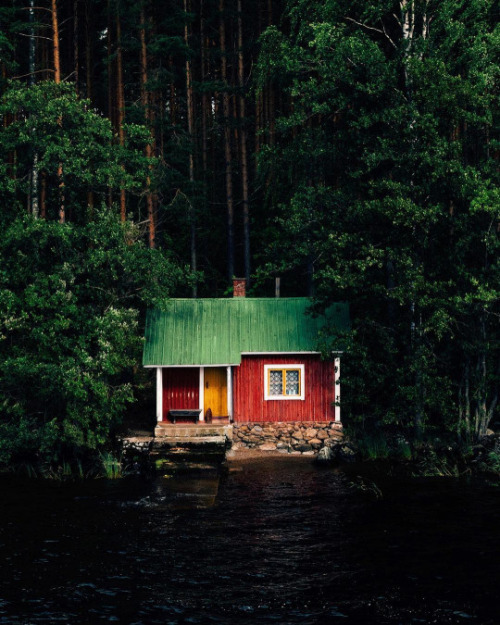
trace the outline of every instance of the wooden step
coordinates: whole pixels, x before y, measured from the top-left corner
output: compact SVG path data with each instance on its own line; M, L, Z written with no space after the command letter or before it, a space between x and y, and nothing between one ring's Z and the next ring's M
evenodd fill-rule
M159 422L155 428L155 438L162 439L166 438L192 440L203 438L215 438L219 437L225 440L226 439L232 440L232 426L228 425L188 424L174 424Z
M174 446L187 447L207 445L226 445L226 437L222 436L199 436L195 437L175 436L170 437L157 437L153 443L153 449L158 449L166 446L170 447Z

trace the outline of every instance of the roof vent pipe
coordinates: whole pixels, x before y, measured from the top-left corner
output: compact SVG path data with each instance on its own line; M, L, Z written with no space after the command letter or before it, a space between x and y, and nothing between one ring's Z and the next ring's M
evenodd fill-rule
M234 278L233 281L233 297L245 297L246 295L246 280L241 278Z
M275 297L278 298L280 297L281 280L280 277L276 277L275 280Z

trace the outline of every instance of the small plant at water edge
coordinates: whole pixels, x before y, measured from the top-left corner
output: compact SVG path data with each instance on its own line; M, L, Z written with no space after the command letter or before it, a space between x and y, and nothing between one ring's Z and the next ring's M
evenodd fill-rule
M112 453L108 452L100 453L100 459L102 466L103 476L109 479L115 479L123 477L122 466L121 460L115 457Z
M365 434L357 440L359 450L363 459L370 460L377 460L386 459L390 456L390 451L386 437L378 433L376 434Z

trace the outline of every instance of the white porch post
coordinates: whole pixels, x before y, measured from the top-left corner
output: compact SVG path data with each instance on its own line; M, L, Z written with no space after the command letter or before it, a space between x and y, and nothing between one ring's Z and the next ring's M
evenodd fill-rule
M162 368L157 366L156 371L156 409L157 421L160 422L163 420L163 387Z
M334 360L335 374L335 393L334 391L335 399L335 422L339 424L341 420L340 397L341 394L340 389L340 358L336 357Z
M231 366L227 366L227 408L228 412L229 420L232 421L233 413L233 398L232 375L232 370Z
M199 422L204 422L204 367L200 365L199 372L199 409L201 410L199 418Z

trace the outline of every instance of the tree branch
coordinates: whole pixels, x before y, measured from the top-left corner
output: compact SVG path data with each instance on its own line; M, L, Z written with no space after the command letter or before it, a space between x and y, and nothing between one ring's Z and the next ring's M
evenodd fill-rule
M53 41L52 40L51 38L39 35L33 35L20 32L17 33L17 34L28 38L39 39L44 39L49 41Z
M46 7L41 6L37 6L35 7L20 7L19 10L29 10L27 11L34 10L45 10L49 12L50 13L52 13L52 10Z
M394 13L392 14L400 28L402 29L402 25L401 22L396 13Z
M385 28L385 26L382 20L381 21L382 27L384 35L393 47L395 49L397 49L397 47L395 43L391 37L388 34Z
M360 26L369 30L372 30L381 34L384 34L384 31L380 29L360 22L354 19L344 15L344 19L348 21L352 22L359 26Z
M50 68L46 68L44 69L36 70L36 71L28 73L23 75L15 76L11 77L14 79L18 79L22 78L35 74L45 72L54 72L54 69Z
M382 29L367 25L347 16L344 16L344 19L364 28L368 30L371 30L378 33L383 35L390 43L396 49L396 45L389 35L387 33L384 25L382 21Z

